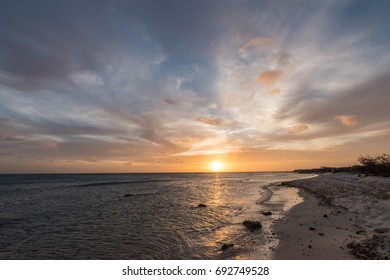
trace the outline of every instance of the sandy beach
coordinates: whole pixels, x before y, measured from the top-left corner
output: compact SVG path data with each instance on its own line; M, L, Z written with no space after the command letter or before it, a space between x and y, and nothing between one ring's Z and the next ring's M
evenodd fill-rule
M303 198L303 202L296 205L291 209L286 217L278 220L274 225L274 231L279 240L279 244L274 251L274 259L329 259L333 260L342 259L390 259L390 178L339 173L337 174L324 174L313 178L288 182L285 186L299 188L299 195Z

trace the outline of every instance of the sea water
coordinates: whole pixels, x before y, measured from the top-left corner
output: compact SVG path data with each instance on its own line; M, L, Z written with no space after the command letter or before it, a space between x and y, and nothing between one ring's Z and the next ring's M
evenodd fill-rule
M166 173L164 174L56 174L34 175L0 175L0 259L231 259L272 258L272 250L277 244L277 238L272 231L272 224L286 213L286 204L295 205L297 196L289 194L279 201L271 198L276 189L283 192L282 186L276 186L281 182L307 177L307 175L292 173ZM242 225L243 220L261 221L264 227L260 230L250 231ZM221 250L222 244L235 244L226 250ZM270 211L272 215L263 215L264 211ZM197 207L203 203L207 207Z

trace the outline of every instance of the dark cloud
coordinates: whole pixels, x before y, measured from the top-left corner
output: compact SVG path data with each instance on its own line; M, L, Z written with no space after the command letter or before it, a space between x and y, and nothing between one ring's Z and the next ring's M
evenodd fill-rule
M23 138L21 137L9 135L0 135L0 141L7 142L22 142L23 140Z
M362 83L357 84L348 90L332 94L331 96L318 96L309 84L301 88L280 111L279 117L286 118L293 116L297 117L301 122L326 122L333 121L336 116L353 116L356 120L352 123L356 123L358 118L362 124L367 125L382 122L387 122L389 118L388 104L390 104L390 72L370 79ZM346 117L342 118L349 123Z
M176 105L180 102L179 101L169 98L164 98L163 101L168 104L171 105Z
M0 24L2 28L0 32L0 82L4 84L20 90L36 90L42 87L44 82L50 80L66 80L71 72L78 70L98 70L109 55L108 49L113 50L114 43L110 49L108 44L114 42L110 24L106 20L106 12L110 10L108 2L99 2L77 1L2 1L0 11Z
M8 120L1 125L3 131L13 132L14 133L24 135L54 135L59 136L86 135L116 135L125 134L126 130L115 127L109 127L106 125L101 125L101 126L73 122L73 123L58 120L42 119L32 118L27 115L23 115L13 112L13 116L12 120Z
M170 57L163 64L161 74L180 73L182 67L193 64L204 68L204 72L196 81L210 79L213 74L211 61L212 43L217 37L218 1L154 1L142 1L2 1L0 8L0 24L2 28L0 32L0 83L21 91L34 91L45 87L45 83L57 80L63 82L68 80L70 74L77 71L101 71L121 52L132 54L152 52L159 48ZM200 89L199 83L194 82L186 86Z

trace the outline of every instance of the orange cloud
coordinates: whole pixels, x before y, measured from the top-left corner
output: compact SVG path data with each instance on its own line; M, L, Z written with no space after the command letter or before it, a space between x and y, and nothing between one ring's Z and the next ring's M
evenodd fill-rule
M184 146L184 147L191 146L204 140L204 137L202 137L198 136L200 137L183 138L174 140L173 142L177 145Z
M357 125L358 124L358 120L356 116L354 115L339 115L334 118L337 120L342 124L346 126L352 127Z
M57 148L59 143L56 141L52 139L46 139L44 140L38 141L39 146L42 146L40 147L50 149L53 148Z
M308 130L309 128L310 127L306 124L298 124L294 126L289 129L290 132L293 133L300 133Z
M269 92L268 90L268 94L275 95L280 95L282 92L283 91L279 88L275 88L271 89Z
M252 39L243 46L242 49L246 49L255 47L266 48L272 46L276 43L276 39L273 37L267 37L259 36Z
M223 121L217 118L207 117L200 117L196 119L198 120L197 121L201 122L205 124L217 126L222 124L223 122Z
M256 80L260 83L265 86L271 86L280 81L283 75L283 73L282 71L274 70L272 71L268 71L264 72L258 76Z

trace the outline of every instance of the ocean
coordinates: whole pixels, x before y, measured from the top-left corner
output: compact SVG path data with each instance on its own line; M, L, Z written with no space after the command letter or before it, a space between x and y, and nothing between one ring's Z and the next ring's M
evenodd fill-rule
M309 175L292 173L165 173L161 174L70 174L0 175L0 259L181 259L271 259L273 249L279 241L272 231L272 224L284 217L290 207L301 201L296 190L280 186L280 182L309 177ZM245 220L261 221L263 229L252 232L242 225ZM235 244L226 250L221 250L223 244ZM262 215L263 211L270 211L271 215ZM197 207L202 203L207 207Z

